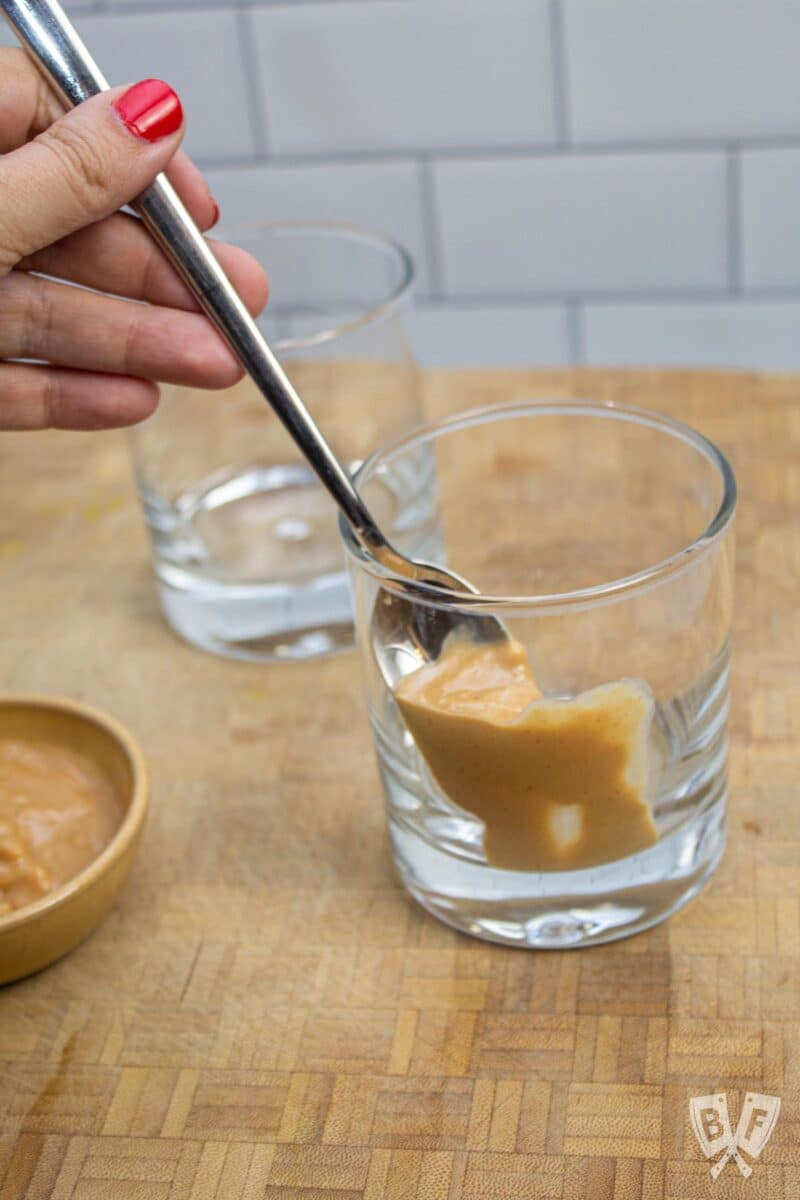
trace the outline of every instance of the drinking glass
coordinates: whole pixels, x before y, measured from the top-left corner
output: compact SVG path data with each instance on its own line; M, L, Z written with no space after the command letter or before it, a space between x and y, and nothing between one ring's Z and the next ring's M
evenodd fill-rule
M383 600L409 586L373 559L343 524L365 683L395 862L406 889L431 913L463 931L494 941L533 947L578 946L620 938L661 921L697 892L721 860L725 836L728 689L736 485L725 456L700 434L667 417L618 404L541 401L478 410L422 429L379 450L359 469L358 485L396 547L409 555L438 560L471 581L480 594L464 599L432 586L412 588L409 612L420 622L467 612L495 615L526 651L537 686L548 700L571 700L598 686L631 679L648 695L652 720L644 744L651 843L633 853L617 851L627 833L620 820L611 829L613 844L594 865L567 870L499 866L486 859L486 824L462 801L458 786L441 787L403 720L394 692L401 679L421 666L420 653L380 616ZM491 822L503 812L505 772L502 746L483 812ZM575 744L577 778L594 787L600 760ZM484 769L468 740L461 738L454 776ZM557 823L561 796L555 783L545 797ZM612 810L615 796L603 786L593 802ZM431 478L423 494L413 484L422 471Z
M170 625L189 642L227 656L255 660L308 658L353 645L352 614L334 506L250 379L224 392L164 386L157 413L131 433L135 475L151 539L153 561L161 607ZM270 278L270 302L258 322L287 373L341 460L355 469L377 445L414 427L420 421L418 374L407 336L406 319L414 272L410 256L400 245L378 234L341 225L283 223L234 228L220 235L250 252L263 264Z

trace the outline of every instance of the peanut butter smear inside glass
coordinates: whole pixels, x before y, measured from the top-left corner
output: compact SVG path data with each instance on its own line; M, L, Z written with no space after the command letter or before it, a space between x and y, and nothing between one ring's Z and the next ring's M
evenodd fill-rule
M484 851L490 866L521 871L567 871L613 862L654 845L658 836L648 801L648 739L655 706L649 687L638 680L622 680L596 687L571 699L546 699L537 687L525 649L519 642L484 644L450 636L439 658L401 679L394 694L406 724L437 783L453 802L484 822Z
M104 849L120 825L123 813L111 781L89 757L53 742L34 739L0 738L0 915L31 904L80 873Z

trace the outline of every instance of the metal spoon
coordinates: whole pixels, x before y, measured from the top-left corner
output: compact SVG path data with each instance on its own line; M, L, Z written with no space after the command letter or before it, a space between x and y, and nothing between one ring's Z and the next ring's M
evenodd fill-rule
M166 177L162 175L131 205L196 297L201 306L275 412L343 514L362 546L380 563L407 580L392 591L383 591L373 614L372 641L381 670L392 687L399 675L438 655L445 637L456 629L479 641L498 641L509 637L503 625L493 617L434 608L424 603L425 585L433 585L455 592L477 593L475 588L460 576L434 565L405 558L390 545L298 395L269 346ZM110 87L57 0L0 0L5 17L61 99L72 107Z

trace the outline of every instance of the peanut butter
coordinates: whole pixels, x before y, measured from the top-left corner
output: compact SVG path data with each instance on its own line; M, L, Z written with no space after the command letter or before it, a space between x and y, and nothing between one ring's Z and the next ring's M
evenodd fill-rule
M597 687L568 700L544 698L535 683L525 649L517 642L482 644L451 637L438 659L402 679L394 693L404 720L437 783L452 801L484 822L484 852L490 865L511 870L550 871L586 868L616 860L652 846L658 838L648 802L648 737L655 704L646 685L636 680L622 680Z
M105 847L121 823L122 811L111 781L89 757L56 743L32 739L0 738L0 914L31 904L84 869Z

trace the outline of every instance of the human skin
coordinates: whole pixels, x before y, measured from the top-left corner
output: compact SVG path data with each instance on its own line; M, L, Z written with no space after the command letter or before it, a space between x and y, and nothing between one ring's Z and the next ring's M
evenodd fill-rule
M21 51L0 49L0 430L25 430L46 428L99 429L135 424L150 415L158 403L158 382L213 389L231 386L243 375L240 366L138 219L118 211L165 170L201 230L212 229L220 213L200 172L179 148L185 131L184 114L175 91L157 79L110 90L65 113L34 66ZM241 249L213 241L212 248L254 316L267 304L268 284L261 266Z

